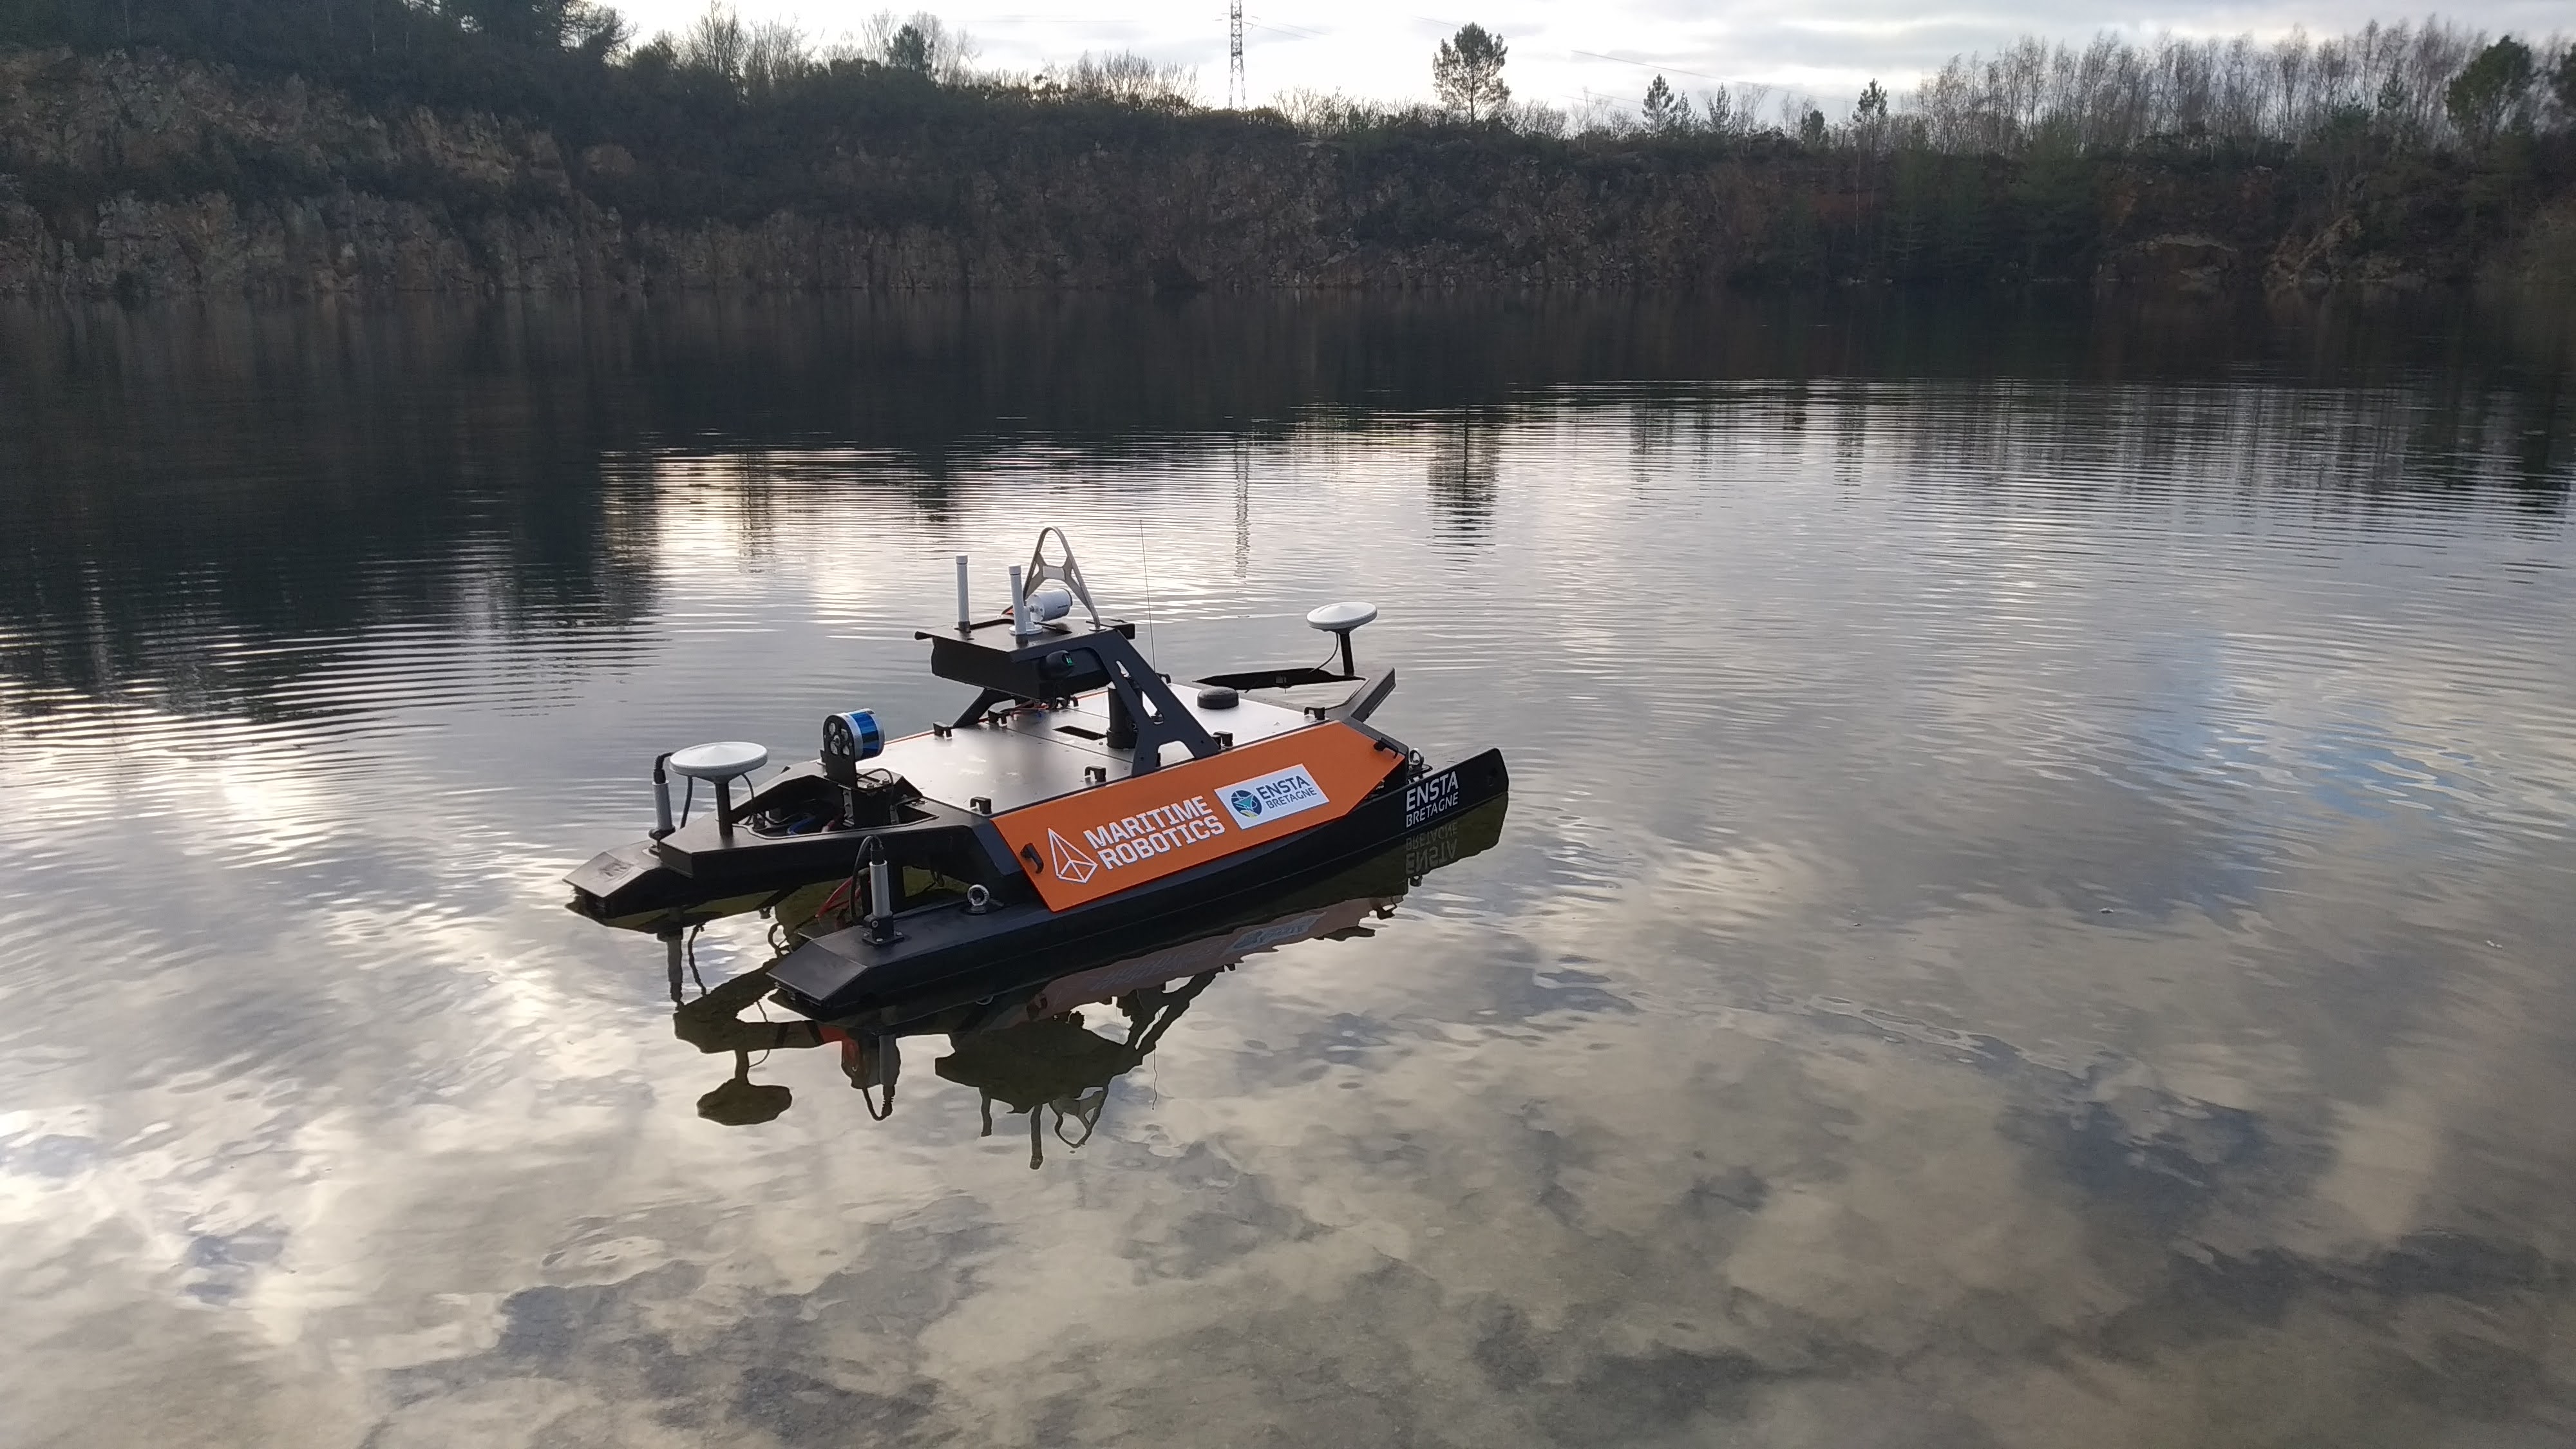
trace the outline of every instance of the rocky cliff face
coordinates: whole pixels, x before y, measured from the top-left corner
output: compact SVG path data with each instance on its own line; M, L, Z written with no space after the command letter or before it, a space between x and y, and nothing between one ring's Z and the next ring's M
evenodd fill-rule
M1766 276L1838 281L1898 252L1885 167L1796 153L1670 155L1459 140L1373 149L1305 139L1279 126L1174 125L1118 148L1070 149L1060 137L963 156L933 145L834 142L813 152L809 196L747 214L687 215L687 183L663 160L608 140L567 153L547 131L505 120L416 109L385 116L299 83L251 84L220 70L156 57L0 53L0 295L257 295L510 290L614 294L710 289L1690 287ZM2461 257L2395 262L2370 250L2349 218L2305 218L2283 189L2163 184L2122 188L2076 280L2199 292L2462 269ZM2004 276L2032 269L1998 250L1990 263Z

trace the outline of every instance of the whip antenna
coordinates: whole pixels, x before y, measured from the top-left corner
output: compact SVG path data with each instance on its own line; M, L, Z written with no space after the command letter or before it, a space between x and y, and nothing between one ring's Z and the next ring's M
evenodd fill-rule
M1150 559L1150 547L1147 534L1149 521L1146 512L1141 509L1138 516L1140 551L1140 564L1142 568L1147 640L1146 651L1148 663L1158 663L1155 645L1155 628Z

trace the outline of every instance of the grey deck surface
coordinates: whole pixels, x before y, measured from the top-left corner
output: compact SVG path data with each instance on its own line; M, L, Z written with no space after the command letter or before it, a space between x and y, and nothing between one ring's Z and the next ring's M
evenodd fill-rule
M990 796L997 814L1082 789L1086 767L1105 766L1112 782L1128 776L1130 751L1109 749L1100 739L1108 729L1106 695L1096 693L1078 699L1070 709L1017 713L1002 726L959 728L944 738L926 733L889 741L881 755L868 763L898 772L930 799L963 808L976 796ZM1232 709L1202 709L1195 704L1195 688L1175 686L1183 702L1210 732L1230 731L1237 747L1279 735L1312 723L1297 710L1245 697ZM1166 765L1188 758L1178 745L1166 747Z

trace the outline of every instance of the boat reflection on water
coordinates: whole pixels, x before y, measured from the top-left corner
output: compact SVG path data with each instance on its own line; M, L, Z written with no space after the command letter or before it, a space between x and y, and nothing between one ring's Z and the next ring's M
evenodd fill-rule
M993 1133L995 1107L1027 1117L1032 1169L1041 1166L1047 1127L1068 1147L1082 1146L1097 1126L1114 1080L1143 1062L1174 1023L1219 977L1254 956L1303 941L1372 935L1409 890L1432 871L1478 853L1497 842L1508 801L1499 799L1404 840L1399 845L1339 873L1241 909L1167 919L1156 927L1107 936L1074 950L1003 962L967 977L829 1021L741 1019L773 989L768 964L683 1000L674 1013L676 1035L703 1052L733 1056L733 1075L698 1100L699 1115L727 1126L767 1123L794 1101L788 1086L752 1081L755 1053L831 1047L870 1116L881 1120L893 1111L905 1037L946 1036L948 1051L931 1066L938 1077L978 1091L984 1136ZM1086 1021L1083 1008L1106 1006L1123 1018L1123 1030L1105 1036ZM792 945L800 937L795 912L782 905L776 935Z

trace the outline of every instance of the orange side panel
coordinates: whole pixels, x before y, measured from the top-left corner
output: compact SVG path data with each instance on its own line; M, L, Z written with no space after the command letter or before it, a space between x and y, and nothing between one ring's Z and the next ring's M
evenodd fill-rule
M1341 722L1328 722L999 815L993 821L1051 910L1064 910L1282 836L1339 818L1353 808L1402 761Z

